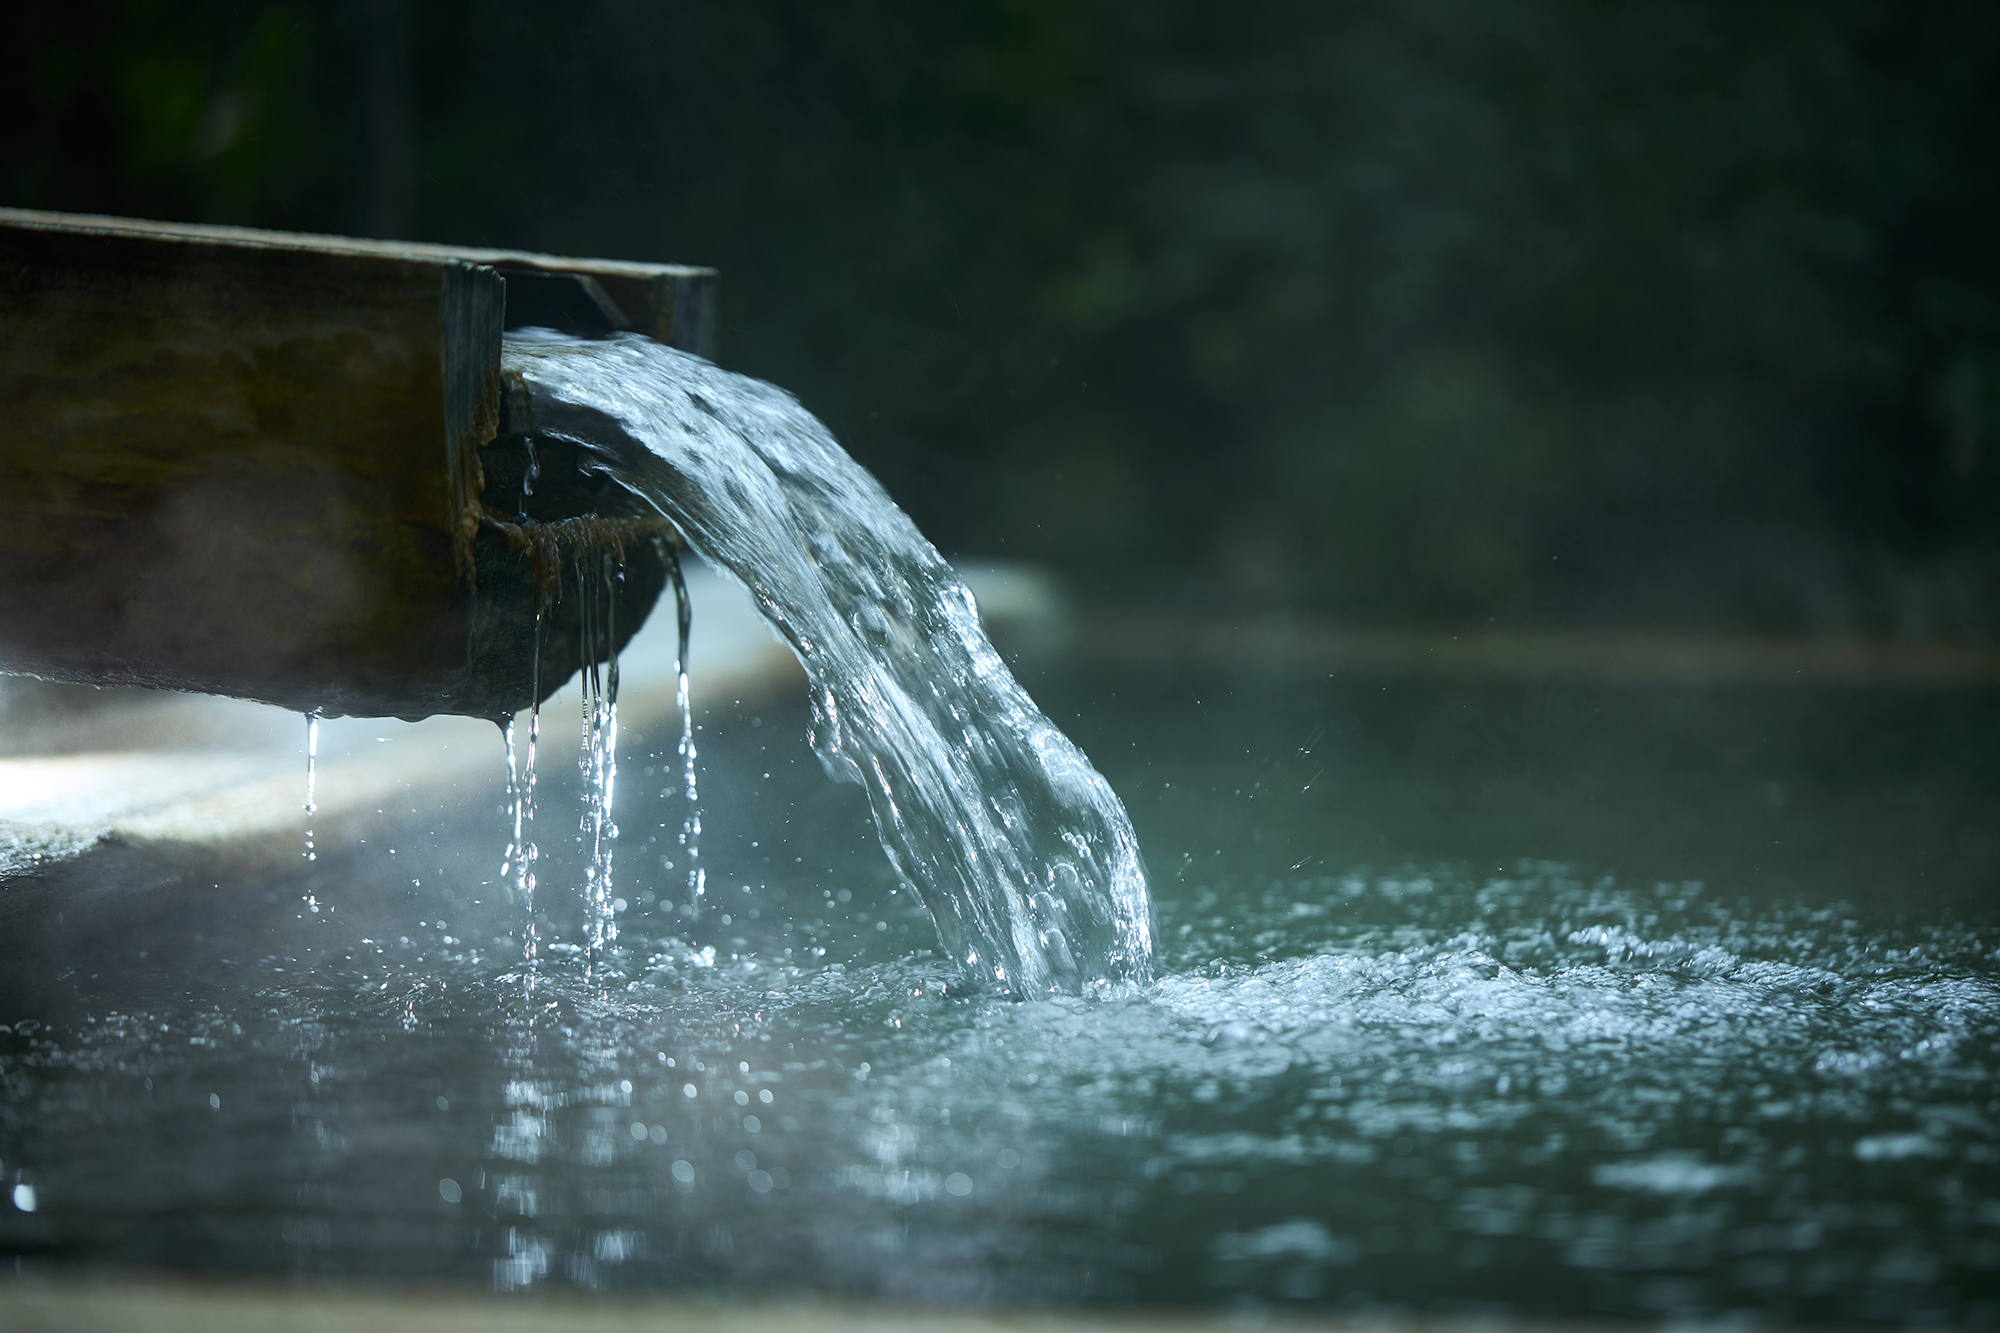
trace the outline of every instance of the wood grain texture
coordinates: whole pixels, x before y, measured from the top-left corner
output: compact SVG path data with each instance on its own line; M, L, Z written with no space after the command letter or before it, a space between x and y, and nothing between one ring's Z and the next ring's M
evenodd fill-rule
M339 715L507 714L562 682L533 679L533 625L539 595L532 561L485 519L486 448L499 426L498 371L507 282L486 253L0 210L0 669L84 682L202 690ZM635 629L664 581L663 551L629 541L621 626ZM549 607L547 660L572 666L581 659L573 607ZM680 269L611 265L606 276L671 285Z

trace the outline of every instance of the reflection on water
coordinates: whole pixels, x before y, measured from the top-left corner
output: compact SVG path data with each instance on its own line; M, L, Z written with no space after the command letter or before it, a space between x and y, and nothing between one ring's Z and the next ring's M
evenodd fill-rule
M388 886L360 853L332 862L342 908L308 932L288 905L228 929L218 913L171 963L84 959L0 1045L0 1170L34 1205L0 1210L0 1249L30 1264L90 1262L320 1276L439 1279L483 1288L854 1293L924 1301L1255 1302L1443 1310L1992 1322L2000 1251L2000 933L1990 917L1884 886L1871 900L1773 886L1745 871L1732 883L1621 877L1615 865L1489 859L1293 868L1311 843L1337 855L1347 834L1292 787L1246 815L1238 797L1312 736L1314 708L1349 713L1357 701L1248 691L1238 705L1207 690L1214 725L1253 753L1106 763L1130 802L1157 863L1164 981L1123 997L1016 1003L962 990L924 947L929 925L872 852L860 804L787 760L803 718L716 719L703 748L716 809L709 932L686 940L670 899L625 915L622 990L585 984L580 956L553 950L528 991L505 904ZM1480 786L1478 756L1430 785L1355 733L1316 783L1342 789L1368 768L1434 803ZM1968 748L1931 756L1938 797L1979 803L1985 715L1959 710ZM1103 703L1093 727L1156 735L1162 704L1072 679L1047 697ZM679 828L678 803L620 809L627 829ZM1726 741L1736 715L1697 708L1674 726ZM1805 791L1796 753L1757 770ZM1520 719L1490 706L1481 725L1496 745ZM1229 824L1236 835L1202 870L1193 853ZM649 759L673 791L679 764L669 742ZM1173 801L1191 786L1218 823L1205 825ZM1728 863L1712 841L1689 864ZM1512 773L1534 757L1500 744Z

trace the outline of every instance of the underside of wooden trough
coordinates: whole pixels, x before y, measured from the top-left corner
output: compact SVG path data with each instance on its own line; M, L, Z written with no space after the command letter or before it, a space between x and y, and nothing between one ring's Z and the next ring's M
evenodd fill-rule
M0 671L104 685L137 685L229 695L330 716L508 715L552 693L586 658L600 661L637 629L664 586L677 537L667 524L555 443L535 450L503 427L499 377L502 329L540 325L588 335L631 329L700 354L712 350L715 272L705 269L0 209ZM597 579L613 568L610 626L584 645L577 570Z

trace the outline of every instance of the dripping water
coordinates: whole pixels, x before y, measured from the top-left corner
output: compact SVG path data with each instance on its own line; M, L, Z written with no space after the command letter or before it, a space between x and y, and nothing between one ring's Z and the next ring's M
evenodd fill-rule
M692 718L689 670L692 607L677 550L668 552L668 565L677 607L677 705L682 720L678 750L682 763L681 795L687 806L678 840L686 866L687 896L685 910L690 920L698 920L705 889L705 870L700 863L701 820L698 798L697 759Z
M503 881L508 877L508 864L511 864L514 895L521 908L523 924L523 957L529 986L532 990L539 962L538 934L534 906L539 850L534 834L536 811L537 755L539 738L540 664L542 609L538 604L534 621L529 720L525 763L516 778L512 719L506 726L513 836L507 863L503 863Z
M317 861L313 825L316 812L316 757L320 718L316 711L306 714L306 784L304 808L306 823L303 859L309 863ZM309 886L303 900L313 914L318 914L321 910L313 889Z
M525 768L521 763L516 741L516 719L512 717L497 719L503 733L507 774L507 811L511 826L510 837L500 870L500 882L510 888L516 901L524 907L523 926L524 960L531 975L536 961L536 942L532 905L534 844L528 836L533 817L534 763L534 740L538 719L538 709L531 714L530 735Z
M674 523L697 551L743 585L807 670L813 718L809 740L831 777L865 787L884 850L930 911L951 957L1008 993L1031 995L1107 981L1146 981L1151 974L1152 923L1139 847L1122 805L1084 756L1036 708L987 641L970 595L948 565L866 471L789 394L636 335L589 340L531 329L507 338L506 370L533 396L535 431L579 445L584 466L619 483ZM683 764L691 773L694 755L682 656ZM701 897L702 874L690 844L700 825L689 813L690 899Z
M577 836L586 854L587 963L594 977L609 963L609 949L618 937L612 882L612 851L618 832L612 816L616 771L618 667L613 619L617 583L623 575L611 553L602 550L580 554L575 565L581 617L582 746L578 760L586 798ZM605 646L605 660L600 668L598 644Z
M539 943L534 904L539 854L534 832L539 726L541 641L546 594L538 591L532 636L532 660L528 736L525 766L517 773L515 764L514 719L509 719L505 726L512 836L502 870L502 883L511 881L514 896L522 911L523 962L528 989L532 993L539 965ZM527 463L521 476L521 508L524 512L541 469L531 440L527 444Z
M521 852L523 813L520 796L520 776L515 737L515 718L504 716L495 720L502 731L507 778L506 787L507 806L505 811L511 819L511 830L499 874L502 883L512 883L515 859Z

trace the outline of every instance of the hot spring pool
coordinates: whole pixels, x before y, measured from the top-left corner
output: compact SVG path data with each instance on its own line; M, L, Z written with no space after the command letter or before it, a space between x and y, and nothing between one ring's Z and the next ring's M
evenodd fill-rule
M885 866L858 790L828 785L803 743L803 702L717 701L701 732L710 909L694 924L673 914L657 847L677 830L671 735L624 742L618 803L622 976L599 986L556 949L531 987L521 969L518 914L495 875L506 833L490 798L414 810L390 845L322 847L314 867L223 886L167 925L123 926L114 901L68 955L30 961L0 984L0 1257L21 1273L114 1269L525 1290L883 1298L894 1302L1316 1308L1562 1316L1756 1316L1770 1321L2000 1323L2000 811L2000 705L1989 695L1781 687L1454 683L1381 677L1098 669L1072 664L1025 681L1125 797L1150 863L1163 952L1157 985L1113 998L1011 1003L965 987L932 953L931 925ZM577 939L574 774L543 773L544 941ZM303 914L308 889L337 911Z

